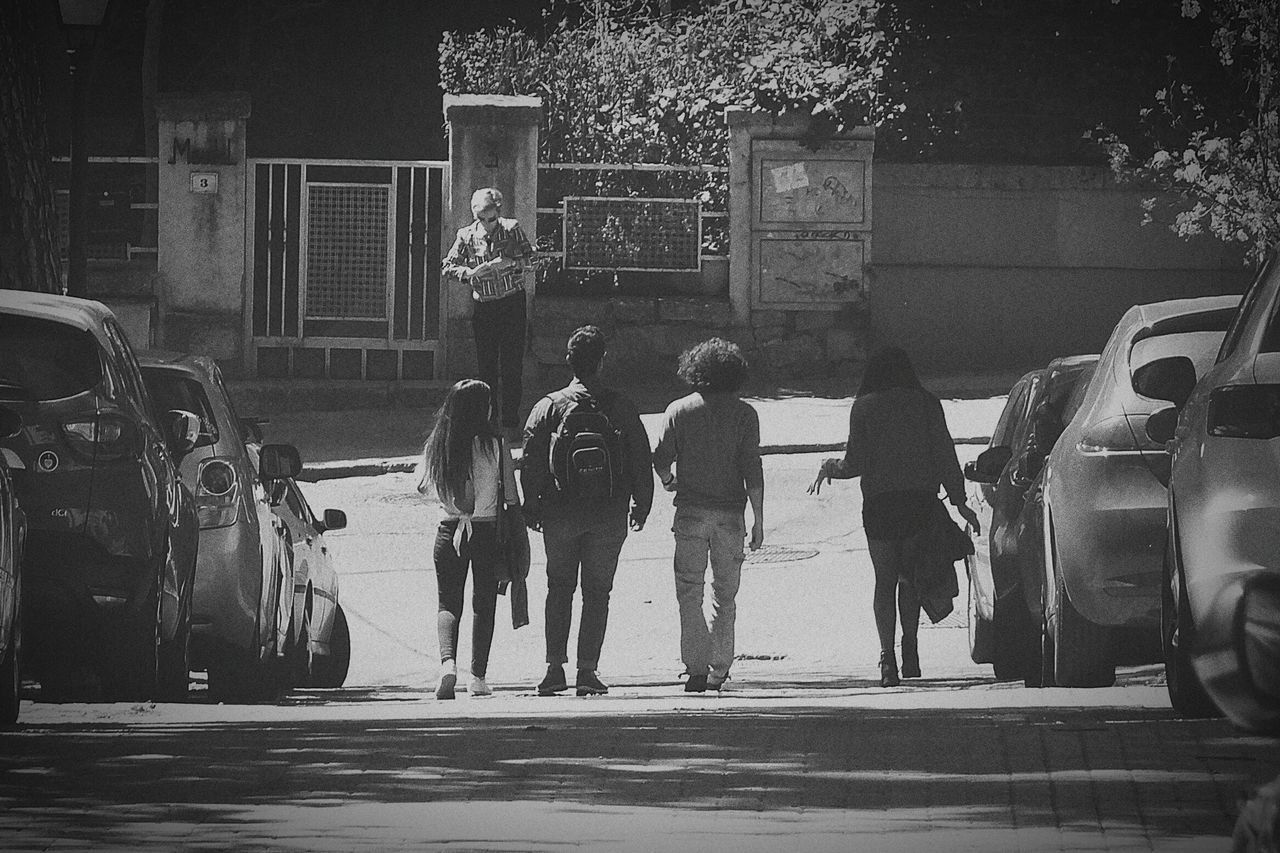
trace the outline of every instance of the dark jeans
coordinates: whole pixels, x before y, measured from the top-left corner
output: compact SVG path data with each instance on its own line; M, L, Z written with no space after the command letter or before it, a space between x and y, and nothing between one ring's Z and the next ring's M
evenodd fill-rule
M581 571L582 603L577 652L577 668L596 671L607 625L609 601L620 552L628 532L627 517L625 513L604 518L575 515L544 520L543 537L547 560L548 587L545 614L547 661L550 665L568 663L567 647L571 624L574 594Z
M455 658L457 648L468 564L472 575L472 675L483 678L486 673L494 629L498 583L495 576L495 564L498 558L495 522L473 522L471 538L462 543L461 553L456 552L452 539L459 523L459 519L445 519L439 526L433 554L438 588L439 606L437 619L438 641L442 661Z
M524 291L519 291L506 297L489 302L475 302L472 323L477 355L478 377L492 387L495 393L495 404L500 404L501 422L504 427L516 427L520 425L519 414L522 392L522 373L526 334L526 304ZM501 396L496 396L500 384Z

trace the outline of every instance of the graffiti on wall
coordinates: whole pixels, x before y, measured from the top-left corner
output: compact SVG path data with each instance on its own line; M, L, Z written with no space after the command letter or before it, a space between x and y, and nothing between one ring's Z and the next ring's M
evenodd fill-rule
M865 219L865 164L859 161L822 159L790 160L761 158L760 163L760 199L759 220L763 223L833 223L862 224Z
M858 301L864 297L864 263L865 247L862 239L848 232L793 232L765 232L759 241L760 275L760 291L758 298L761 305L800 303L837 303Z

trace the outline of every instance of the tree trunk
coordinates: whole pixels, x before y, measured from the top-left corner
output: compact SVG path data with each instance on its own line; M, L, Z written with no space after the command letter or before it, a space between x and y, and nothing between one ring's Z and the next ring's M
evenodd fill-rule
M34 46L37 42L26 2L0 2L0 288L58 292L62 291L57 220L50 173L51 169L46 119Z

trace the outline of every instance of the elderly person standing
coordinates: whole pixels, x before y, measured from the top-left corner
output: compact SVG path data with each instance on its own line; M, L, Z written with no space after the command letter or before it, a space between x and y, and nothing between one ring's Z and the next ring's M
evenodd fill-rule
M503 199L499 189L488 187L474 191L471 201L474 222L458 230L453 246L442 263L442 272L470 285L474 311L472 320L479 378L493 388L501 387L500 417L505 437L515 441L519 433L519 411L522 393L522 371L527 319L525 274L533 249L517 220L500 217Z

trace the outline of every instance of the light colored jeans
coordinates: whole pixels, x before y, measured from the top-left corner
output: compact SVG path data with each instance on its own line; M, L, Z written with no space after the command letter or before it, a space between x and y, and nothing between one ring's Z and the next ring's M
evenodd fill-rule
M677 508L672 528L675 536L674 572L681 624L681 657L689 674L724 679L734 661L735 599L739 588L744 555L745 521L743 512L682 506ZM703 612L705 580L709 557L711 568L711 610L709 623Z

